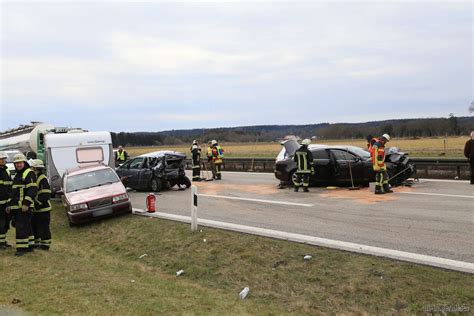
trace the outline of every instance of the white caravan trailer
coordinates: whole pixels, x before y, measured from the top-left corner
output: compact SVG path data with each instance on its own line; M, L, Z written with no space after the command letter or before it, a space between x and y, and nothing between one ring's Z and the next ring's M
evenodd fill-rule
M114 168L114 160L112 142L110 132L70 132L58 134L44 134L45 162L48 176L53 194L61 189L62 185L62 178L67 169L71 169L92 164L101 163Z

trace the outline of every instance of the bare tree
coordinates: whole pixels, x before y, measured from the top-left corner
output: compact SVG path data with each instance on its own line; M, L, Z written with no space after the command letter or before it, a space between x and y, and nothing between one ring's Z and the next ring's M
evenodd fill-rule
M474 113L474 101L472 101L470 105L469 110L470 113Z

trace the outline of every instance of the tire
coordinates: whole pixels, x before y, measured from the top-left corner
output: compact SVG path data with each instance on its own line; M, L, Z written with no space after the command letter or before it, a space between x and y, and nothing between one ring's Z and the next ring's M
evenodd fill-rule
M295 182L297 179L296 180L297 175L296 174L296 170L292 170L294 171L291 171L289 176L288 185L293 186Z
M191 180L186 176L185 176L181 178L179 182L180 185L185 185L187 189L188 188L191 187Z
M159 192L161 190L162 186L161 179L155 177L154 176L150 182L149 187L150 191L157 192Z

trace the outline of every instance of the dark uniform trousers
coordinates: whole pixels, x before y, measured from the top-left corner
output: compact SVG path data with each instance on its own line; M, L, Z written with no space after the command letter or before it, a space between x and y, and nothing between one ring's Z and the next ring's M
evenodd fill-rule
M32 226L33 234L35 238L34 242L36 247L40 247L45 249L49 249L51 242L50 219L50 211L43 212L32 212Z

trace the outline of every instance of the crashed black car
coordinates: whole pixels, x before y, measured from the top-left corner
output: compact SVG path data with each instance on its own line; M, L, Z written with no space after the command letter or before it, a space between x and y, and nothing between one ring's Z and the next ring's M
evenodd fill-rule
M185 187L188 188L191 186L191 181L185 174L185 170L186 166L185 161L186 155L182 153L171 151L158 151L138 156L127 161L115 170L125 186L137 190L148 190L156 192L177 186L181 189Z
M372 162L369 152L359 147L344 145L331 146L327 145L310 145L309 149L313 154L315 174L310 176L310 186L324 186L328 185L341 186L349 186L352 184L351 179L351 171L354 185L358 186L369 186L369 183L375 181L375 174L372 168ZM416 174L416 169L414 164L405 153L401 152L396 147L392 147L386 150L386 163L389 180L390 185L395 186L400 185ZM295 141L289 140L282 143L283 147L276 160L275 171L275 177L280 180L280 185L291 185L295 177L295 173L297 166L293 159L294 152L301 146Z

